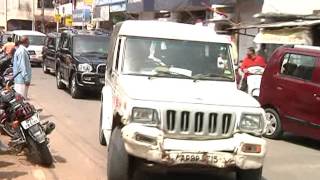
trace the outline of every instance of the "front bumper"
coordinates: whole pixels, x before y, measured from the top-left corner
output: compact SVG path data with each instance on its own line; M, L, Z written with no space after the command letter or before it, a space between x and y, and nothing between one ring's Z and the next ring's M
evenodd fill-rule
M105 77L104 79L104 74L93 73L89 72L77 72L77 84L80 88L84 89L95 90L101 90L104 85Z
M196 165L194 166L202 165L215 168L233 168L235 167L241 169L257 169L263 166L263 163L266 152L266 141L261 138L252 136L244 133L237 133L232 137L227 139L211 140L190 140L172 139L164 137L164 135L162 131L156 128L143 126L139 124L129 124L122 129L122 134L127 152L132 155L152 162L167 166L190 165ZM242 151L242 147L246 144L251 144L260 145L261 149L260 153L247 153Z

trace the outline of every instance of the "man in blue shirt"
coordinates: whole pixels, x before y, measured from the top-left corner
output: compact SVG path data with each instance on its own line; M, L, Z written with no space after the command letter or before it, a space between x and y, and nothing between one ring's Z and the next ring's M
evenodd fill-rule
M27 99L28 91L30 85L32 73L31 72L31 68L30 59L27 48L30 45L28 37L25 36L21 38L21 43L16 51L14 55L13 64L13 74L15 75L20 72L21 72L14 80L15 85L14 86L16 92L20 94L25 98Z

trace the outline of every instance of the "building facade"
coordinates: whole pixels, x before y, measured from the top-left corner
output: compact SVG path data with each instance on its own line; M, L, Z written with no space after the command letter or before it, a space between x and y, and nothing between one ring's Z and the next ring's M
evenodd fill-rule
M36 30L41 31L41 22L42 18L41 13L41 0L18 0L20 1L14 0L2 0L0 6L0 26L5 30L14 30L19 29L32 30ZM54 18L54 6L52 1L45 0L44 7L45 7L44 14L44 19L45 31L49 31L55 27Z

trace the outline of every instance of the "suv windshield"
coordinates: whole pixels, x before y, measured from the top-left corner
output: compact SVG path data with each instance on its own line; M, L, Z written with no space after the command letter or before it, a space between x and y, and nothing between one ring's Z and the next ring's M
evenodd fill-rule
M80 55L87 54L101 54L106 55L107 53L108 45L108 41L109 41L108 37L98 36L75 36L73 39L73 44L74 54Z
M44 45L45 41L45 36L38 36L30 35L28 36L30 43L30 45L37 45L39 46Z
M177 40L131 37L127 37L125 44L125 58L123 68L123 73L126 74L142 75L158 77L169 77L190 79L199 80L215 80L219 79L229 81L234 81L234 75L232 67L232 62L230 54L230 45L228 44L209 42L201 42Z

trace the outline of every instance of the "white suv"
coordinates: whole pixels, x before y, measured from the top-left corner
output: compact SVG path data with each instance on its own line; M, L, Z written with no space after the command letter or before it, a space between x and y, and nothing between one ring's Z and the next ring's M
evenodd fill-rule
M236 170L238 180L261 180L263 163L266 152L266 141L261 138L265 124L265 113L256 100L245 93L237 90L231 54L231 47L229 39L221 35L217 35L211 28L170 22L152 21L126 21L116 25L113 33L107 62L106 81L102 94L100 129L100 143L108 146L108 180L127 180L131 178L137 166L144 165L148 168L159 168L169 170L181 169L191 167L195 170L199 167L204 167L210 170L215 168Z

